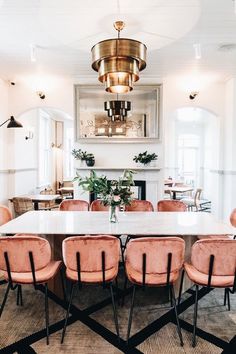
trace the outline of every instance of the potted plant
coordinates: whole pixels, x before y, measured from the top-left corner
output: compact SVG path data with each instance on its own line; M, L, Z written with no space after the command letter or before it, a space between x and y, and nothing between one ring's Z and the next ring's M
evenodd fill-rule
M78 173L74 179L74 181L78 181L80 186L86 191L91 192L96 194L104 205L110 206L109 218L110 222L117 222L117 212L120 206L129 205L133 199L133 194L130 187L134 185L133 176L134 172L130 170L125 170L122 175L118 180L113 180L109 181L105 175L97 176L96 172L92 170L89 177L81 178Z
M85 158L86 164L89 168L90 167L94 166L95 162L95 158L93 154L92 153L88 153L86 156L86 160Z
M86 166L94 166L95 162L95 159L93 154L91 153L87 153L87 151L83 151L80 149L73 149L72 152L72 154L76 160L80 160L81 162L81 166L83 166L86 161Z
M158 157L159 156L154 153L151 154L146 151L142 153L140 153L132 159L137 163L139 163L143 165L150 165L153 161L157 160Z

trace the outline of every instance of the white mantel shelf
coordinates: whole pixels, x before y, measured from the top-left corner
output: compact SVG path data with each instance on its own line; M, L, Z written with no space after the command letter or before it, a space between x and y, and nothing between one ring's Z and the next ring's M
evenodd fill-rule
M110 171L115 170L113 171L119 170L123 170L146 171L159 171L162 169L159 167L128 167L130 166L124 167L115 167L99 166L95 166L91 167L85 166L87 167L79 167L75 169L78 170L108 170Z

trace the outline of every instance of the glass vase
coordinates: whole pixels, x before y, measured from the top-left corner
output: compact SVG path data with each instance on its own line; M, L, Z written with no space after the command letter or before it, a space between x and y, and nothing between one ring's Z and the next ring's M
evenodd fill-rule
M111 205L109 208L109 221L112 223L117 223L118 221L118 212L119 208L116 206Z

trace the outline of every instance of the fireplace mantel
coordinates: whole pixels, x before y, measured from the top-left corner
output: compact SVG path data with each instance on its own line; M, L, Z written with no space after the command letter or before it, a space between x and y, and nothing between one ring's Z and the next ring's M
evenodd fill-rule
M156 209L157 201L163 198L164 188L163 189L164 183L163 170L159 167L135 167L131 166L121 167L116 167L98 166L88 167L80 167L76 169L78 174L82 177L89 176L91 170L96 170L97 174L106 175L108 179L116 179L120 177L121 171L128 170L133 170L135 173L134 180L142 180L146 182L146 200L149 200L153 205ZM79 187L77 182L75 182L74 187L74 195L75 199L81 199L85 200L89 202L89 193L84 191Z

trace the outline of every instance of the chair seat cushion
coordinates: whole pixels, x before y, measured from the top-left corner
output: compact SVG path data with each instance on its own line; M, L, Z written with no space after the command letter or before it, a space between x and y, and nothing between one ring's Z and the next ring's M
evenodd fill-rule
M54 277L62 264L62 261L51 261L47 266L35 272L36 280L37 283L44 283L48 281ZM22 272L21 273L15 272L11 272L12 281L15 283L24 284L32 284L33 282L32 272L27 272L26 273ZM6 271L3 272L5 278L8 282L8 275Z
M102 283L103 279L103 276L101 271L93 271L89 272L81 272L81 282L88 283ZM118 265L117 263L117 267L113 267L105 271L105 281L111 281L116 278L116 277L118 273ZM72 270L68 268L66 270L66 274L67 278L73 281L78 281L78 275L77 271Z
M184 268L190 280L197 284L204 286L207 286L208 282L208 274L203 273L199 271L192 265L186 262L184 264ZM234 281L234 276L212 276L211 281L211 286L214 287L224 287L222 288L234 286L233 285Z
M145 284L151 286L162 286L166 285L167 281L167 274L150 273L146 273L145 280ZM134 269L129 263L130 262L126 262L125 266L126 268L126 273L130 282L141 285L143 284L143 274ZM170 283L173 283L178 279L179 275L179 271L174 271L170 273Z

